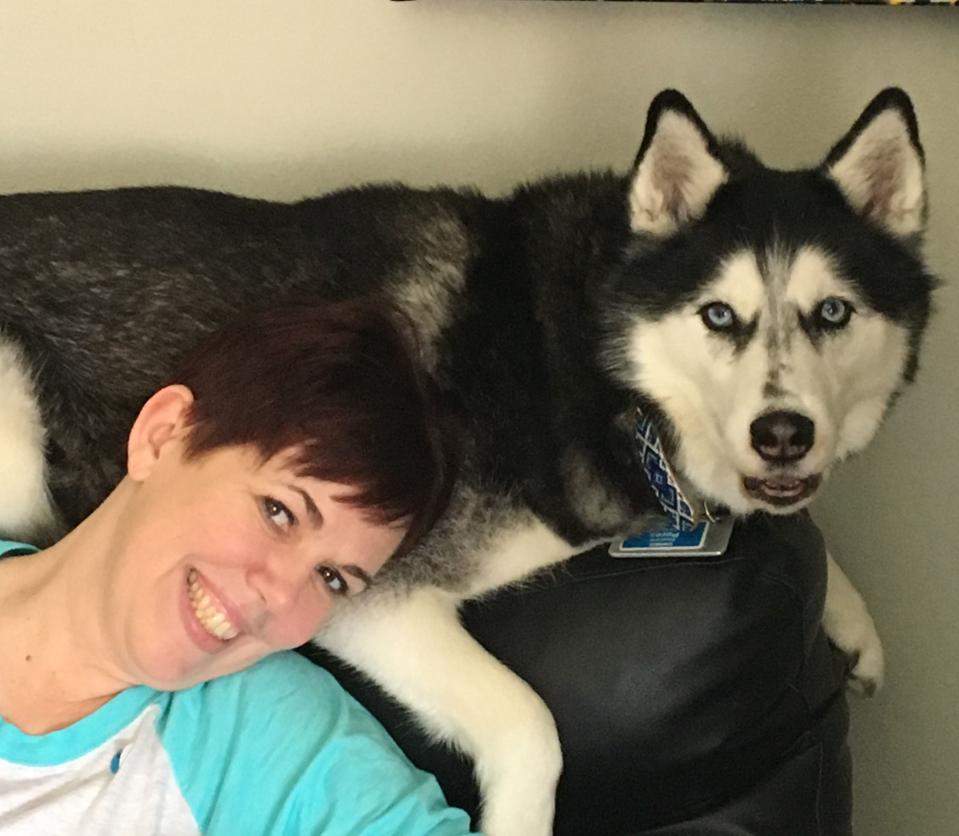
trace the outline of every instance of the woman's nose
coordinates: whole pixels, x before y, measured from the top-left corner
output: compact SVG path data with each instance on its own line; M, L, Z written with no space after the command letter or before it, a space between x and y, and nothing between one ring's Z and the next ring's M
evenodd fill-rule
M266 607L272 615L282 615L294 609L308 584L312 583L312 565L308 565L289 554L268 554L263 557L251 572L250 582L261 598Z
M260 637L275 649L288 649L302 645L315 635L330 614L332 603L330 595L322 592L314 576L315 568L308 555L296 556L287 552L262 556L249 570L248 583L258 596L262 607Z

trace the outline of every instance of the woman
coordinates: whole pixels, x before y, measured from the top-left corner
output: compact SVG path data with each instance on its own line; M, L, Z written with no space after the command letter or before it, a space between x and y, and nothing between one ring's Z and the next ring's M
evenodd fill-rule
M0 564L0 833L186 833L460 834L469 831L466 814L447 807L433 778L414 769L379 725L324 672L289 650L307 641L330 616L339 599L364 593L388 559L399 560L441 511L452 477L449 441L395 329L373 302L358 301L320 307L300 306L256 314L226 331L194 356L175 380L148 399L128 435L126 476L97 511L45 552L0 541L0 552L24 554Z

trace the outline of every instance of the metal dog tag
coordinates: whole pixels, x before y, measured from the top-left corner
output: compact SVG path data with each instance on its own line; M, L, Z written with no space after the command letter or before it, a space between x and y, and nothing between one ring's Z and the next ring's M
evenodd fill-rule
M725 552L731 535L734 523L732 517L717 522L703 521L693 530L684 532L668 526L633 534L621 540L613 541L609 548L609 554L615 557L684 557L719 556Z

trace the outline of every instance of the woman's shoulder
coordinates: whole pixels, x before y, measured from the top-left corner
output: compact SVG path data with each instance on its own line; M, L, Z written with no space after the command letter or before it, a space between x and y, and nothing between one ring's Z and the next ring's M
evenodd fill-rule
M204 747L216 749L218 740L223 747L236 747L237 739L256 750L261 744L288 747L310 758L334 742L339 746L344 739L359 741L365 746L373 746L385 753L402 757L397 745L377 720L339 684L331 674L294 651L283 651L269 656L245 670L204 683L188 690L170 694L160 722L172 747L185 744L192 750L196 745L195 732L202 731Z
M330 674L293 651L274 654L245 670L172 695L160 723L166 749L202 832L219 832L219 824L249 822L251 832L364 832L403 833L467 833L468 821L464 813L447 808L435 779L412 766L380 724L342 688Z
M279 697L296 699L303 697L315 705L317 694L339 697L346 694L334 677L326 670L314 664L295 651L281 651L268 656L242 671L213 680L204 685L209 692L243 692L245 698L274 700Z
M366 714L330 673L293 651L284 651L270 655L244 670L203 683L193 688L173 694L170 710L173 715L182 714L194 718L206 717L205 723L226 724L234 731L252 732L261 727L271 735L280 733L290 725L276 721L300 721L305 713L310 717L314 735L319 737L329 733L336 717L343 713Z

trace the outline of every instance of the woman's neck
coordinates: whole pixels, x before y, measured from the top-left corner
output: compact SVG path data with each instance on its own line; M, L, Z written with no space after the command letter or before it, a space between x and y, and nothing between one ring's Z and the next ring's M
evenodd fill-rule
M42 734L70 725L88 715L130 684L111 663L106 637L99 617L103 611L99 597L104 591L90 580L98 574L91 571L107 542L110 499L104 507L54 546L38 554L0 559L0 717L29 734Z

